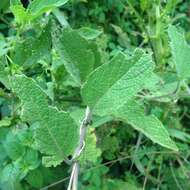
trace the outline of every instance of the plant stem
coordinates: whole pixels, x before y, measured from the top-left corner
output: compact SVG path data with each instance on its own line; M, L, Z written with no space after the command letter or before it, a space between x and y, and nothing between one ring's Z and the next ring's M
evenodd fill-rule
M79 144L74 153L73 157L71 161L73 162L72 166L72 170L69 183L67 190L77 190L78 184L78 179L79 171L80 167L79 162L80 161L76 160L80 155L85 146L85 139L86 131L88 126L91 122L92 113L89 107L87 107L86 110L85 116L81 123L80 128L80 135Z

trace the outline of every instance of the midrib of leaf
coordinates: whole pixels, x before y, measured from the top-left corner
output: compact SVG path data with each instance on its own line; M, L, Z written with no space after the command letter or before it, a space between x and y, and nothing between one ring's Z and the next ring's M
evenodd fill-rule
M34 107L39 110L41 110L41 112L39 112L39 116L38 119L34 120L36 119L30 118L35 122L43 123L41 124L44 126L45 126L51 138L55 144L56 145L55 147L61 155L61 156L65 157L64 153L59 145L59 144L56 139L51 130L46 123L44 123L43 119L41 120L39 119L44 117L42 116L45 115L46 115L46 110L43 110L39 104L34 102L32 97L27 97L29 98L29 102L33 102L35 106ZM48 103L44 101L44 104L47 106L48 112L49 115L49 110L52 109L54 109L49 106L48 107ZM22 104L23 102L23 110L25 107L29 107L29 105L25 104L23 100L21 99ZM41 88L42 93L43 91L40 86L36 85L40 90Z
M142 75L148 72L150 68L146 67L143 67L144 62L145 60L148 61L150 62L149 57L149 55L147 55L143 54L137 62L132 65L132 64L129 66L128 71L124 73L118 77L119 73L117 73L117 78L116 82L109 85L109 89L108 87L103 95L104 96L100 96L97 101L94 107L96 109L103 98L104 100L109 93L109 92L121 90L124 88L128 88L132 86L126 86L121 89L114 88L115 85L117 87L118 84L124 81L129 81L130 79L128 76L126 79L126 76L131 74L132 76L131 80L132 79L136 78L138 75ZM126 63L127 65L127 61L129 61L134 59L134 57L131 57L129 60L126 59ZM113 66L112 71L110 71L110 76L112 73L114 68ZM121 108L124 105L120 105ZM103 76L104 74L104 70L102 75ZM137 71L136 74L134 71ZM110 84L110 80L108 83ZM125 103L128 101L126 100L127 101L123 103ZM122 63L119 64L122 65ZM121 68L118 69L121 70ZM133 74L135 73L135 75ZM103 109L102 107L101 109ZM147 57L147 60L146 59ZM153 69L153 66L152 67ZM111 81L111 78L110 79Z
M18 75L13 79L12 83L13 91L16 92L22 103L23 111L22 117L23 121L35 122L39 122L39 126L36 128L35 132L36 132L35 136L37 148L43 153L44 153L48 156L54 156L59 160L66 159L67 155L71 154L77 142L78 137L77 136L78 132L75 126L74 121L67 112L59 111L55 108L48 105L47 98L45 93L36 83L33 79L25 77L24 75ZM71 124L72 125L71 130L74 132L70 132L67 128L61 127L61 122L65 122L65 127L67 127ZM69 134L73 143L67 145ZM63 142L61 145L62 139L65 135L67 141L64 142L64 137ZM63 130L60 135L55 130ZM47 137L50 140L42 140ZM56 159L55 161L54 165L56 163ZM47 147L46 144L44 144L47 143Z
M134 55L128 59L124 53L120 52L109 62L97 68L88 76L87 81L83 84L82 89L82 91L84 87L85 89L85 85L88 84L88 80L90 79L90 76L102 70L102 68L106 67L111 64L112 66L114 64L112 63L113 61L115 66L112 69L111 73L113 73L114 69L118 69L117 68L118 61L119 63L119 64L125 67L128 66L127 70L128 68L129 70L131 66L135 63L134 60L135 58L135 60L139 59L139 52L136 51L135 51ZM124 68L120 70L122 71L121 72L117 72L117 76L116 74L115 79L112 77L109 78L109 82L106 81L107 85L105 91L108 92L111 86L113 86L115 82L115 80L117 80L122 77L122 76L126 74L125 72L125 68ZM96 87L97 86L91 85L90 88L96 91L100 94L100 97L95 101L97 102L98 100L98 103L104 94L104 91L98 91ZM107 70L105 69L104 68L103 72L99 78L98 77L94 79L97 81L102 81L104 74ZM124 66L123 61L126 61L127 65L125 65ZM108 75L111 76L111 74ZM140 52L141 53L142 53L142 51ZM117 64L116 62L117 60ZM91 106L90 104L89 106ZM111 81L112 80L114 81Z

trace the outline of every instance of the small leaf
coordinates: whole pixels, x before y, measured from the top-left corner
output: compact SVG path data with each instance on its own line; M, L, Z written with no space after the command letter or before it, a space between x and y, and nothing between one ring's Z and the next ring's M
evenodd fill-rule
M30 13L26 11L26 9L22 6L21 2L20 4L13 5L11 6L11 10L13 14L15 17L15 21L20 24L22 24L26 23L30 20L32 15L30 15Z
M93 130L88 130L88 134L87 132L85 143L86 145L79 159L81 164L86 164L88 162L94 163L94 165L97 161L98 157L100 157L101 153L101 150L99 148L98 149L96 144L97 140Z
M7 127L11 125L11 118L2 118L4 119L0 120L0 127Z
M180 79L186 79L190 77L190 47L187 43L185 39L184 34L183 32L179 32L177 28L174 26L170 25L168 29L168 33L170 38L170 44L172 52L172 55L173 61L175 64L178 75Z
M146 80L152 73L154 66L151 59L151 56L146 54L139 50L140 51L135 51L134 55L128 59L125 54L121 53L117 54L109 63L104 64L96 69L89 77L87 81L84 85L81 92L84 102L89 106L94 109L94 111L100 115L105 115L122 106L126 103L138 93L142 89L144 84Z
M88 40L92 40L97 38L98 36L102 34L102 31L94 29L87 27L83 27L79 29L78 30L78 31L80 35Z
M42 164L46 167L53 167L51 166L56 167L58 165L60 165L62 161L62 158L58 156L43 156L42 159Z
M146 116L143 109L139 104L134 101L130 101L132 102L129 102L119 109L112 115L116 116L114 117L120 120L130 124L133 128L139 131L149 138L154 142L157 143L162 146L173 150L178 151L178 149L176 145L171 139L168 132L160 121L153 115Z
M30 11L34 18L35 18L39 16L48 11L52 10L52 9L63 5L67 3L69 1L67 0L34 0L30 3L32 4L29 4L29 7L28 7Z

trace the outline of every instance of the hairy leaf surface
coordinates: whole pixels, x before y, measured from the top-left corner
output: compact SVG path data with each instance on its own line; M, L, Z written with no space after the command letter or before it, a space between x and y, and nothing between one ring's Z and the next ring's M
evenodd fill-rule
M22 75L23 76L15 76L12 81L12 85L13 91L17 94L21 101L22 105L22 120L29 122L36 122L40 125L36 127L35 134L35 139L37 148L43 153L49 156L55 157L59 159L59 161L65 159L68 155L72 154L74 150L77 145L79 136L78 127L70 116L67 112L59 111L55 108L48 105L48 102L46 98L46 95L41 88L37 85L35 81ZM53 162L57 163L57 159Z
M151 59L151 56L146 54L138 49L131 58L127 58L125 54L120 53L113 58L110 62L103 65L97 68L89 77L87 81L84 85L81 92L84 102L89 106L94 109L94 111L100 115L104 115L111 112L116 109L117 109L129 101L138 92L142 89L145 81L151 74L153 70L154 66Z
M170 39L170 44L172 52L173 60L176 66L176 68L179 78L184 79L189 78L190 76L190 47L187 43L185 39L184 34L178 31L178 29L174 26L171 25L168 30L168 32Z
M133 128L139 131L149 138L154 142L164 147L177 151L178 149L174 142L171 139L168 132L160 121L153 115L146 116L144 113L144 109L136 102L134 101L130 101L122 107L116 111L113 115L118 119L130 124Z
M86 40L76 31L69 29L64 29L62 34L58 42L54 43L55 46L60 55L64 62L65 67L68 72L78 84L81 84L86 78L89 73L92 72L96 61L96 58L94 54L94 47Z

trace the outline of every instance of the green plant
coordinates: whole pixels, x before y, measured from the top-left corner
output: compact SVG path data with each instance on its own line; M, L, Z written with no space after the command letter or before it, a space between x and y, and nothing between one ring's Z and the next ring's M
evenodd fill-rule
M102 22L105 33L110 32L105 15L112 11L116 1L109 1L107 6L100 6L101 2L97 1L89 2L91 16L84 27L78 28L87 16L86 14L77 21L74 15L68 22L58 7L62 7L68 13L72 6L81 7L85 10L85 2L71 2L59 0L34 0L25 9L19 0L11 0L10 9L14 16L10 22L12 26L0 39L0 80L1 84L0 97L1 112L0 131L0 149L2 153L0 157L0 190L17 190L38 189L48 185L47 189L55 186L54 181L58 181L71 174L69 183L57 184L69 190L78 188L83 189L145 189L147 180L151 181L147 188L170 189L173 183L167 178L170 171L175 178L180 178L180 171L184 170L180 180L185 182L180 185L176 182L173 188L184 185L183 189L190 186L187 180L187 169L181 160L187 161L188 155L186 154L190 137L186 131L181 130L180 121L182 106L187 104L178 105L177 102L184 101L184 97L189 97L189 88L190 64L188 59L190 48L185 39L185 35L181 33L177 27L170 24L170 19L166 19L168 13L177 6L177 1L171 1L166 5L156 0L152 6L149 1L140 1L140 4L132 1L120 1L116 7L121 13L127 7L131 14L135 13L135 23L141 22L140 29L146 34L139 39L145 44L143 48L138 47L135 37L131 37L132 42L124 41L128 38L122 28L124 23L118 14L114 21L121 20L120 26L112 25L111 32L115 31L119 37L119 40L114 34L106 35L99 27L88 26L97 15L102 15L97 25ZM120 161L124 168L131 169L123 171L121 175L111 167L101 164L111 161ZM134 164L141 176L145 176L144 182L138 180L132 171ZM140 14L145 15L149 23L147 29L137 10L140 6L141 10ZM181 165L175 169L172 154ZM166 186L159 184L162 174L164 178ZM150 14L157 10L155 18L150 21ZM152 35L150 29L155 27L156 36ZM90 166L94 166L94 173L87 169ZM127 157L131 157L131 164L125 161ZM170 136L179 139L174 142ZM147 143L142 146L142 139ZM106 44L107 38L109 42L108 48ZM161 167L166 168L163 173ZM4 5L2 9L7 9ZM90 8L95 6L95 10ZM155 173L159 175L155 178ZM73 25L73 29L69 24ZM166 47L166 51L162 50Z

